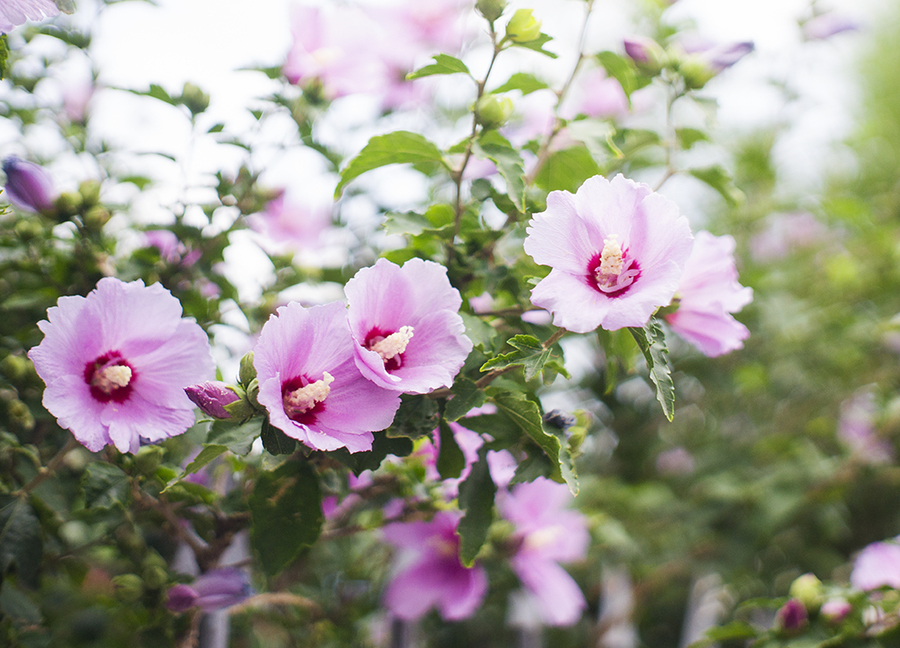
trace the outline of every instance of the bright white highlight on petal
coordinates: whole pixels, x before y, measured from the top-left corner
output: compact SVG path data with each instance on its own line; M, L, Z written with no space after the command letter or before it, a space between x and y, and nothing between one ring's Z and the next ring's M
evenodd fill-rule
M323 378L314 382L297 389L285 396L284 403L285 409L289 416L306 413L318 404L326 399L330 392L330 384L334 382L334 378L327 372L323 372Z
M129 384L132 377L132 372L131 368L125 365L111 365L95 373L91 384L109 395L115 389L126 387Z
M387 361L404 352L407 346L414 334L414 330L412 326L403 326L398 331L379 340L370 346L370 350L375 351L383 360Z

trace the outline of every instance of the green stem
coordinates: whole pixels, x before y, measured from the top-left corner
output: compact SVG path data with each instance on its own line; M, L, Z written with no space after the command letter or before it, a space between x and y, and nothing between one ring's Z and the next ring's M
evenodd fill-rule
M26 496L36 488L41 483L53 475L68 453L79 445L74 437L70 437L66 444L51 459L45 467L41 468L35 476L26 484L20 489L14 492L13 495L22 497Z

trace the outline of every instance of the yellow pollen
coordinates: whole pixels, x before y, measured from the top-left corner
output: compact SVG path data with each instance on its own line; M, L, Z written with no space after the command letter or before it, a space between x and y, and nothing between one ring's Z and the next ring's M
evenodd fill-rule
M599 272L603 275L613 275L617 276L622 273L623 265L623 252L615 234L604 240L604 247L601 253Z
M335 380L328 372L323 372L323 378L314 382L299 388L287 395L284 400L285 407L297 413L306 413L318 404L326 399L330 392L330 384Z
M109 395L115 389L127 387L132 377L132 370L127 365L111 365L95 373L91 384Z
M409 326L403 326L396 332L376 342L370 346L370 350L375 351L384 361L389 360L404 352L414 333L413 327Z

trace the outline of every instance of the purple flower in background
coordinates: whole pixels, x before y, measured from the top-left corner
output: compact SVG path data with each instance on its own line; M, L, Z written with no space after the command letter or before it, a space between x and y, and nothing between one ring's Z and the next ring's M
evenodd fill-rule
M174 612L182 612L194 607L198 607L207 612L224 609L241 603L253 594L246 572L233 568L222 568L207 572L196 578L191 585L179 584L170 588L167 593L167 608Z
M820 609L821 616L831 623L837 623L843 620L852 610L852 605L844 599L840 598L834 598L823 603Z
M295 301L277 310L262 328L254 355L254 363L259 383L258 402L268 410L270 422L289 436L315 449L330 451L344 446L351 452L370 450L373 439L372 432L389 427L400 403L398 394L381 388L363 377L354 360L354 347L347 325L346 308L338 302L306 309Z
M158 283L146 287L141 280L126 283L114 278L103 278L87 297L75 296L60 297L57 306L48 309L48 320L37 324L44 334L44 340L27 354L46 385L42 403L58 420L59 426L71 430L76 439L93 452L113 443L121 452L137 452L141 439L153 442L181 434L194 423L194 405L184 392L184 388L213 377L215 370L206 333L192 318L183 318L180 302Z
M527 590L538 599L544 622L549 625L561 626L574 624L587 606L583 594L573 579L558 563L579 560L585 558L590 539L582 513L565 508L573 499L566 486L541 477L532 482L519 484L497 501L500 514L515 525L514 539L520 544L511 561L511 567Z
M861 24L848 16L836 12L830 11L818 15L802 23L801 26L802 33L805 40L825 40L835 35L849 31L856 31L861 28Z
M7 196L11 204L22 210L33 212L42 212L52 210L55 197L54 187L48 174L41 166L15 157L9 157L3 161L2 169L7 178L5 188Z
M350 330L354 341L356 362L363 375L381 387L406 393L426 393L440 387L449 387L472 348L472 342L465 336L465 326L458 312L462 300L458 291L451 286L444 267L436 263L415 258L408 261L401 267L385 259L379 259L374 266L360 270L345 286Z
M732 66L744 57L754 51L755 45L751 42L714 43L699 37L688 37L678 42L678 47L687 54L691 55L708 67L713 74L717 74Z
M202 383L186 387L184 391L188 397L204 414L220 419L231 418L225 406L240 399L237 393L230 389L227 384L221 381L208 381Z
M569 119L581 114L591 117L603 119L618 119L627 115L630 109L629 101L620 82L613 77L609 77L602 68L594 68L582 74L577 79L577 83L573 88L573 101L565 103L561 114L564 118Z
M873 590L885 586L900 590L900 545L893 541L885 541L870 544L862 550L856 558L850 577L850 582L853 587L865 591Z
M733 255L736 241L730 236L717 237L704 230L696 234L693 249L685 265L680 284L675 296L680 300L677 310L665 318L674 331L693 345L705 355L715 357L742 347L744 341L749 335L748 329L730 314L739 311L752 300L752 289L740 285Z
M618 175L611 182L599 175L586 180L574 195L566 191L553 191L548 195L546 211L535 215L529 224L523 249L539 264L552 266L552 271L532 291L532 304L552 312L554 325L579 333L589 332L599 327L609 330L644 326L657 308L669 303L678 286L693 240L687 219L679 214L677 206L642 183L637 183Z
M59 9L53 0L1 0L0 5L0 33L9 33L15 26L23 24L27 20L40 20L45 17L51 17L59 14Z
M891 463L894 456L894 450L892 444L886 439L879 437L874 424L876 412L875 396L871 391L862 390L841 404L837 430L838 439L848 448L854 458L863 462L874 465Z
M808 623L808 613L803 603L795 598L791 598L781 607L776 614L776 625L781 628L788 631L795 631L799 630Z
M300 250L314 250L319 246L322 235L332 224L332 203L312 206L308 200L302 204L290 201L283 190L278 196L268 202L264 211L249 217L248 222L251 228L267 237L278 248L292 248Z
M176 234L166 229L145 230L144 235L148 247L156 248L159 253L161 259L169 263L176 263L181 260L181 256L185 249L184 245L181 243Z
M420 618L432 607L436 607L445 620L459 620L471 616L479 606L487 591L487 575L479 564L467 569L459 560L459 538L456 534L459 516L446 512L438 512L430 522L393 523L383 528L385 540L399 550L395 575L384 592L384 605L398 618L409 620Z
M829 230L811 214L805 211L801 212L772 214L766 220L765 229L753 237L750 242L751 257L758 262L763 262L785 258L788 254L799 249L812 246L824 240Z

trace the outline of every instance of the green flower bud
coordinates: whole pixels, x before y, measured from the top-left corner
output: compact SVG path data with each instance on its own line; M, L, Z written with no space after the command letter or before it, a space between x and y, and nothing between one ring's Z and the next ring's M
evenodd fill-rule
M181 101L194 116L204 112L208 108L210 101L209 95L203 92L199 87L192 83L186 82L182 92Z
M504 11L507 5L506 0L477 0L476 5L476 10L486 19L492 23L500 17Z
M33 365L26 357L12 354L4 357L0 364L0 370L12 381L21 381L33 373Z
M246 392L246 397L248 401L253 407L258 408L260 407L258 400L259 386L258 381L255 377L247 387Z
M682 76L688 89L700 89L716 75L716 71L699 55L688 55L680 61L677 66L678 73Z
M20 400L15 399L8 402L7 407L7 414L12 425L20 429L28 431L33 429L35 424L35 420L30 410L26 404Z
M61 194L56 200L55 205L60 222L67 220L80 212L83 204L83 196L79 193L66 192Z
M29 241L39 237L43 232L43 227L37 219L31 218L18 221L15 225L14 229L16 236L23 241Z
M100 182L93 180L82 181L79 187L79 194L82 196L83 204L87 206L94 205L99 203L101 186Z
M532 15L533 9L519 9L514 14L507 25L506 32L506 38L516 43L526 43L537 39L540 35L541 21L536 20Z
M166 585L168 581L168 573L164 567L157 565L152 565L148 566L145 566L142 572L143 580L146 586L150 589L160 589Z
M94 205L85 213L83 218L85 226L89 229L96 231L101 230L104 225L108 222L111 216L110 212L104 207L100 205Z
M124 574L114 577L112 580L115 590L116 597L121 601L125 603L135 603L142 597L144 590L144 582L137 574Z
M507 97L499 97L496 95L488 94L481 97L475 105L475 117L479 124L488 129L497 129L504 125L512 114L514 110L514 106L512 100Z
M255 413L255 409L248 400L246 391L237 386L229 386L230 389L239 396L239 399L228 404L224 405L224 409L232 420L241 421L251 417Z
M256 377L256 371L253 364L254 356L252 350L242 357L240 362L239 377L239 384L244 387L247 388Z
M160 446L148 445L140 448L138 452L134 455L134 466L139 473L147 477L153 476L160 465L165 452L164 448Z
M794 580L789 589L789 596L798 600L802 603L808 611L813 612L819 609L823 601L824 592L821 581L812 573L807 573Z

